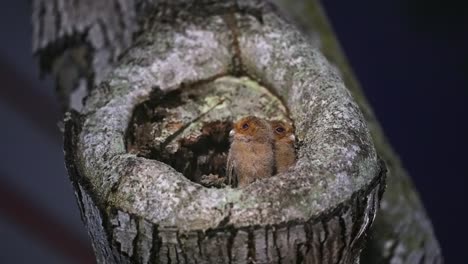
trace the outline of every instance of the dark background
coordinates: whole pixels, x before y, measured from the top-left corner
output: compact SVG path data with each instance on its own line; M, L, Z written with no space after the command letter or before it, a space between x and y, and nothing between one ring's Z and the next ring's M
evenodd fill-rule
M467 102L468 98L468 8L462 1L409 0L383 1L360 0L354 1L324 0L323 3L348 58L390 140L412 177L431 218L447 263L462 263L466 258L467 217L465 204L468 173L465 168L468 156ZM87 235L82 224L64 166L60 135L56 123L59 111L51 80L39 78L37 62L31 55L31 9L29 1L3 1L0 10L0 82L0 119L2 123L0 133L0 263L69 263L72 259L79 263L92 262Z

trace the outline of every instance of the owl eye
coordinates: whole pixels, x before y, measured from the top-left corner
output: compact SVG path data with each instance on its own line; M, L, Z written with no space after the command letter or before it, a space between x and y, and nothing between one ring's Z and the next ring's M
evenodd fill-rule
M242 126L242 129L245 130L249 128L249 125L246 123L245 122Z
M282 133L286 130L282 127L278 127L275 129L277 131L275 132Z

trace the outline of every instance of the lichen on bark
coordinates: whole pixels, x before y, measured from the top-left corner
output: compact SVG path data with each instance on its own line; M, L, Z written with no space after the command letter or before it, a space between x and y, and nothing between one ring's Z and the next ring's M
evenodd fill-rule
M141 35L103 82L90 93L80 114L72 115L66 123L67 137L73 137L68 143L67 164L78 187L84 215L90 210L96 217L86 219L99 260L128 263L132 262L245 263L302 263L324 262L337 263L356 263L364 238L375 217L384 186L385 170L376 153L364 118L339 75L320 52L291 25L284 21L271 6L257 2L251 5L241 1L234 5L209 3L211 12L196 12L204 9L201 3L197 10L182 10L169 22L156 18L149 21ZM229 121L247 113L273 118L289 118L294 121L298 140L298 162L290 171L252 184L244 188L206 188L190 180L157 154L177 152L183 140L202 136L204 123ZM140 132L132 124L139 123L149 123L149 128ZM139 142L146 131L150 131L150 141ZM152 117L164 116L151 121L143 118L148 110Z

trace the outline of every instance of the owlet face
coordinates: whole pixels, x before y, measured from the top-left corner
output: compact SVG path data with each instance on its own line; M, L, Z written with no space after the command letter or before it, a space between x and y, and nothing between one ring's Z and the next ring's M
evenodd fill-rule
M288 123L282 121L276 120L270 122L271 125L274 132L274 136L276 141L284 141L291 142L291 143L295 141L294 130L292 126Z
M271 129L266 121L263 120L254 116L248 116L241 119L234 124L234 128L230 131L230 135L233 140L250 141L256 141L261 142L269 140L271 137Z

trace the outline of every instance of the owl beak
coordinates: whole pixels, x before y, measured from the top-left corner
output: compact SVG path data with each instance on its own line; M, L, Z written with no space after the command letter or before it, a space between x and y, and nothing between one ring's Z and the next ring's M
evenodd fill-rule
M291 141L295 141L295 135L293 134L292 133L289 137L289 138Z
M233 137L235 133L234 129L232 129L231 131L230 129L229 136L232 137Z

